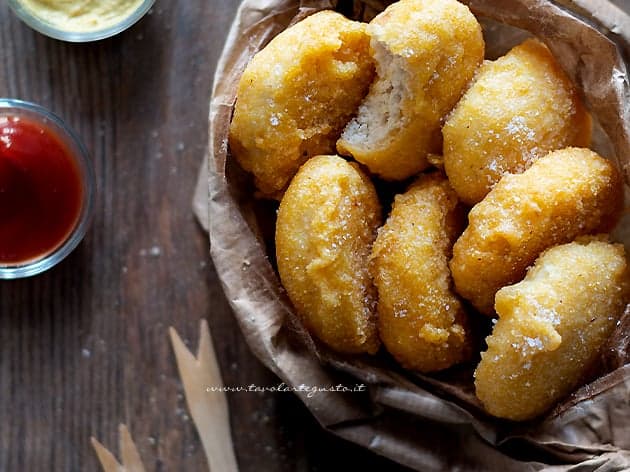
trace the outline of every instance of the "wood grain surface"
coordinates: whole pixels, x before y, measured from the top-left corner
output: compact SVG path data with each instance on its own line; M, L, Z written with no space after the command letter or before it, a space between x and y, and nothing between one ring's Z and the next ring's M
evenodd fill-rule
M0 283L0 471L99 471L89 440L92 434L117 454L118 423L127 423L149 471L207 471L200 443L187 413L166 330L171 324L195 347L200 317L208 318L226 385L275 385L279 381L254 358L245 344L225 300L208 256L208 240L192 217L191 200L198 169L206 146L208 101L214 67L238 2L231 0L159 0L149 15L134 27L114 38L91 44L67 44L44 37L24 25L10 11L6 2L0 2L0 96L35 101L63 117L82 137L93 158L97 176L98 196L93 223L84 241L70 257L48 273L29 279ZM296 397L287 393L233 393L229 399L236 452L241 471L289 471L361 469L405 470L323 431Z

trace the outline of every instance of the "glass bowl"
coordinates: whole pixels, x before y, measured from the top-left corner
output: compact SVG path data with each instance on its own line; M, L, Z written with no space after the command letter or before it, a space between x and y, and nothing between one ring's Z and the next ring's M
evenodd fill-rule
M69 42L87 42L101 40L115 35L129 28L143 17L155 3L155 0L143 0L137 8L119 22L101 29L85 31L77 31L65 30L35 15L18 0L8 0L9 5L14 12L22 21L35 30L43 34L52 38Z
M41 106L20 100L0 98L0 119L15 118L21 118L30 125L42 125L40 133L44 134L45 129L52 135L65 147L66 154L73 159L76 169L81 190L80 199L80 207L72 225L68 225L67 233L54 245L40 254L19 262L0 263L0 279L13 279L33 276L49 269L57 264L73 251L83 238L89 225L93 211L96 189L94 172L90 158L86 149L76 134L57 116Z

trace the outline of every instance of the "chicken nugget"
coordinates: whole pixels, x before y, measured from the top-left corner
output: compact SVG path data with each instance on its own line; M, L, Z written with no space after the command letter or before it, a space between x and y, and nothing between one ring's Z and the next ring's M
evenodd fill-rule
M337 156L320 156L312 159L302 166L287 189L279 208L276 229L276 249L278 268L282 283L296 310L309 332L334 350L345 353L375 353L379 346L376 322L376 293L368 268L368 260L377 229L381 222L381 209L373 184L355 163L351 164Z
M454 192L445 178L437 173L421 176L404 194L397 195L390 215L385 224L379 231L371 256L374 281L378 291L378 325L380 337L388 351L406 368L426 372L444 369L469 358L471 351L470 333L466 314L460 301L452 290L452 282L448 266L452 245L463 227L465 216Z
M493 62L487 62L480 68L471 87L464 95L448 118L443 128L444 167L451 184L462 201L471 206L479 202L506 173L520 173L528 168L539 158L551 151L569 146L589 147L591 135L591 119L573 85L544 43L531 39L512 49L504 56Z
M450 265L457 292L485 314L493 314L494 296L501 287L512 284L522 279L526 270L544 249L574 240L577 236L610 230L618 220L623 202L623 185L619 172L613 164L590 150L579 148L569 148L552 152L537 161L523 174L506 174L487 196L470 211L468 227L455 244Z
M594 367L606 341L613 331L625 308L628 298L628 270L623 246L592 238L584 238L575 242L549 249L540 256L523 281L501 289L496 295L496 310L499 316L491 336L487 338L488 350L484 352L475 373L476 394L488 412L496 416L513 420L527 420L542 414L586 380L585 375Z
M484 56L484 43L480 25L466 6L454 0L402 0L389 6L371 21L367 28L377 70L377 77L356 116L347 126L337 144L337 152L351 156L368 167L370 171L388 180L402 180L428 167L427 153L441 151L441 120L457 102Z
M374 75L374 66L369 51L369 40L363 23L352 21L333 11L324 11L312 15L277 35L268 45L254 56L240 79L234 115L231 125L229 141L232 154L244 169L252 173L261 196L280 198L284 190L301 165L312 156L334 152L336 140L366 94Z

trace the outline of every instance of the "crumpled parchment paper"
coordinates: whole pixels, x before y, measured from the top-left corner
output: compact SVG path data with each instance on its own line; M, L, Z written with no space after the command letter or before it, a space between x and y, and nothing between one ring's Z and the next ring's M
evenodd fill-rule
M473 364L430 376L406 372L384 355L373 357L342 357L315 343L299 325L273 266L273 229L275 218L275 203L254 200L251 181L230 156L227 137L239 77L251 56L290 24L319 9L334 8L353 18L368 21L389 3L378 0L244 0L238 11L217 68L210 107L207 169L202 169L194 202L195 211L209 233L212 258L226 294L247 341L256 356L289 386L368 385L364 393L320 392L313 395L305 391L297 393L323 427L340 436L415 469L425 471L476 470L608 472L630 470L630 313L625 317L606 349L599 378L578 390L544 418L529 423L512 423L487 416L474 396L472 381ZM555 3L545 0L464 0L483 23L489 59L501 54L531 33L545 42L584 95L587 104L605 134L609 157L616 159L630 183L630 89L623 54L629 52L630 18L606 0L578 0Z

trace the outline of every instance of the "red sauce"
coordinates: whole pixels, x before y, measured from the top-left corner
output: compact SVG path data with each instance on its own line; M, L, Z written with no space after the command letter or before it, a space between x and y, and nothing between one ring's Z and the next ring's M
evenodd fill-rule
M0 116L0 265L12 265L40 258L52 252L64 242L75 227L80 214L83 197L80 173L74 156L54 131L39 123L22 118Z

